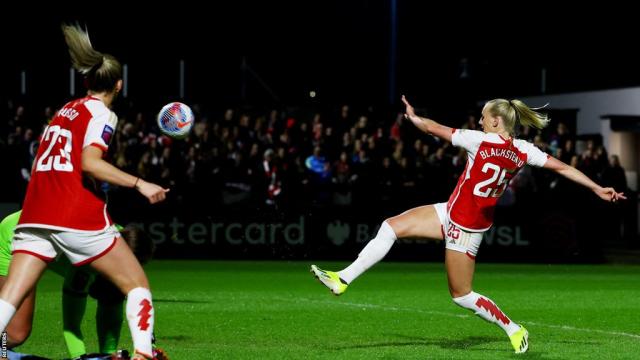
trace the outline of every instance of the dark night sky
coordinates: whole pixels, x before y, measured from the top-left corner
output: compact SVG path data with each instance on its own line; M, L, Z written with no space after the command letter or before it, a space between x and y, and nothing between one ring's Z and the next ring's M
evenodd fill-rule
M161 102L177 96L178 60L184 58L187 63L187 99L233 105L239 101L242 75L239 66L244 55L251 69L267 84L282 103L292 104L306 101L309 90L318 91L318 100L387 105L389 97L389 0L373 1L355 0L350 1L315 1L272 4L268 2L234 2L233 6L213 3L196 8L181 2L175 9L157 6L148 11L126 11L122 4L115 3L99 13L85 9L45 11L47 17L34 17L29 11L17 11L0 25L6 46L3 58L8 61L8 74L2 82L2 94L12 94L19 86L19 70L26 69L29 74L28 84L36 97L53 92L63 97L67 87L69 60L59 28L60 21L77 19L88 25L94 46L100 51L111 53L130 66L130 93L132 97ZM640 85L638 31L630 9L604 10L600 8L566 11L530 2L535 8L514 9L513 5L473 6L460 3L434 6L421 1L398 1L397 92L410 94L420 102L432 105L455 103L458 98L511 97L540 93L541 68L547 68L547 93ZM273 99L254 77L248 76L247 97L249 102L269 102ZM468 59L469 79L460 79L460 60Z

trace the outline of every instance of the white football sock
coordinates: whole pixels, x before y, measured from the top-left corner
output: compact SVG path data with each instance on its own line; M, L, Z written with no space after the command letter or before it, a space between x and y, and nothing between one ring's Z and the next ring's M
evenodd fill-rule
M381 225L376 237L369 241L369 242L359 254L358 258L349 266L338 273L341 279L348 283L350 283L372 266L384 258L394 243L397 237L391 226L385 221Z
M134 347L136 353L151 358L152 356L152 341L154 322L154 311L152 303L152 299L150 291L145 288L139 287L131 290L127 295L126 314Z
M0 333L4 332L9 322L10 322L16 311L16 309L13 305L6 301L0 298Z
M474 313L487 321L498 325L510 336L519 330L520 326L509 319L498 307L494 302L485 296L472 291L469 294L452 299L456 304L460 306L474 311Z

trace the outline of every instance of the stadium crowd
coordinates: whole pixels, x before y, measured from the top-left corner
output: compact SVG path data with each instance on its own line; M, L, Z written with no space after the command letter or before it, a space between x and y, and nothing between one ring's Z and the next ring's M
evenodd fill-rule
M404 121L401 112L385 114L367 109L357 109L344 105L332 111L317 111L311 108L290 110L246 110L229 108L214 116L195 104L196 124L187 140L175 140L160 134L155 123L155 116L132 107L120 113L121 117L110 147L110 155L117 166L151 181L171 187L174 201L215 209L224 206L235 209L252 208L287 210L310 206L343 205L366 208L372 201L389 206L442 201L438 196L450 193L465 165L466 156L463 151L432 137L421 134ZM3 201L21 202L29 177L30 169L40 133L55 111L52 107L29 107L13 102L6 102L5 119L0 126L0 148L10 163L2 180L5 189L18 189L2 193ZM616 155L609 157L605 148L593 139L580 141L563 122L555 122L545 134L523 128L518 137L531 141L541 149L574 166L605 186L612 186L623 191L627 188L624 174ZM513 205L520 199L540 193L555 193L574 197L580 189L551 174L527 167L512 180L507 194L500 200L503 206ZM477 111L469 113L466 119L452 120L447 125L479 130Z

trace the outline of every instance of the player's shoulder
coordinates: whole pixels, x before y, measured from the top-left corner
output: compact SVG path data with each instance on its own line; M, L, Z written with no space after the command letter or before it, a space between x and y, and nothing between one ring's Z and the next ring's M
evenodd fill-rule
M514 145L520 153L525 154L527 158L527 164L537 167L543 167L550 156L545 152L539 148L534 144L528 141L520 139L516 139L518 140L514 140Z
M456 128L452 130L454 134L472 136L481 136L485 134L484 132L477 130L468 129L462 128Z
M112 112L102 101L97 98L90 96L82 99L84 107L85 107L92 117L97 117L110 116Z
M82 106L86 109L88 116L89 120L93 119L98 120L99 124L105 123L115 129L118 119L116 114L104 104L101 100L91 96L87 97L82 99Z
M72 121L78 119L83 119L88 120L94 118L98 118L102 117L109 118L112 112L101 100L91 96L88 96L83 98L79 98L68 102L58 111L57 116L67 118Z
M530 149L536 148L534 144L526 140L522 139L514 139L513 141L514 147L515 147L522 152L526 152L532 150Z
M453 131L452 138L456 138L460 140L464 140L468 141L472 140L479 141L483 141L487 138L486 137L487 134L481 131L468 129L464 129L458 128L460 129L453 129Z

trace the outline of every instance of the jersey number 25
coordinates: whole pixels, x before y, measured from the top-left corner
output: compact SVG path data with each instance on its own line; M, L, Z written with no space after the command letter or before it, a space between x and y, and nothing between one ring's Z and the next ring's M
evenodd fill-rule
M489 179L477 183L473 191L474 195L482 197L499 197L502 195L506 188L510 179L505 177L508 173L506 168L502 168L495 164L491 163L485 163L482 169L482 173L493 173Z

